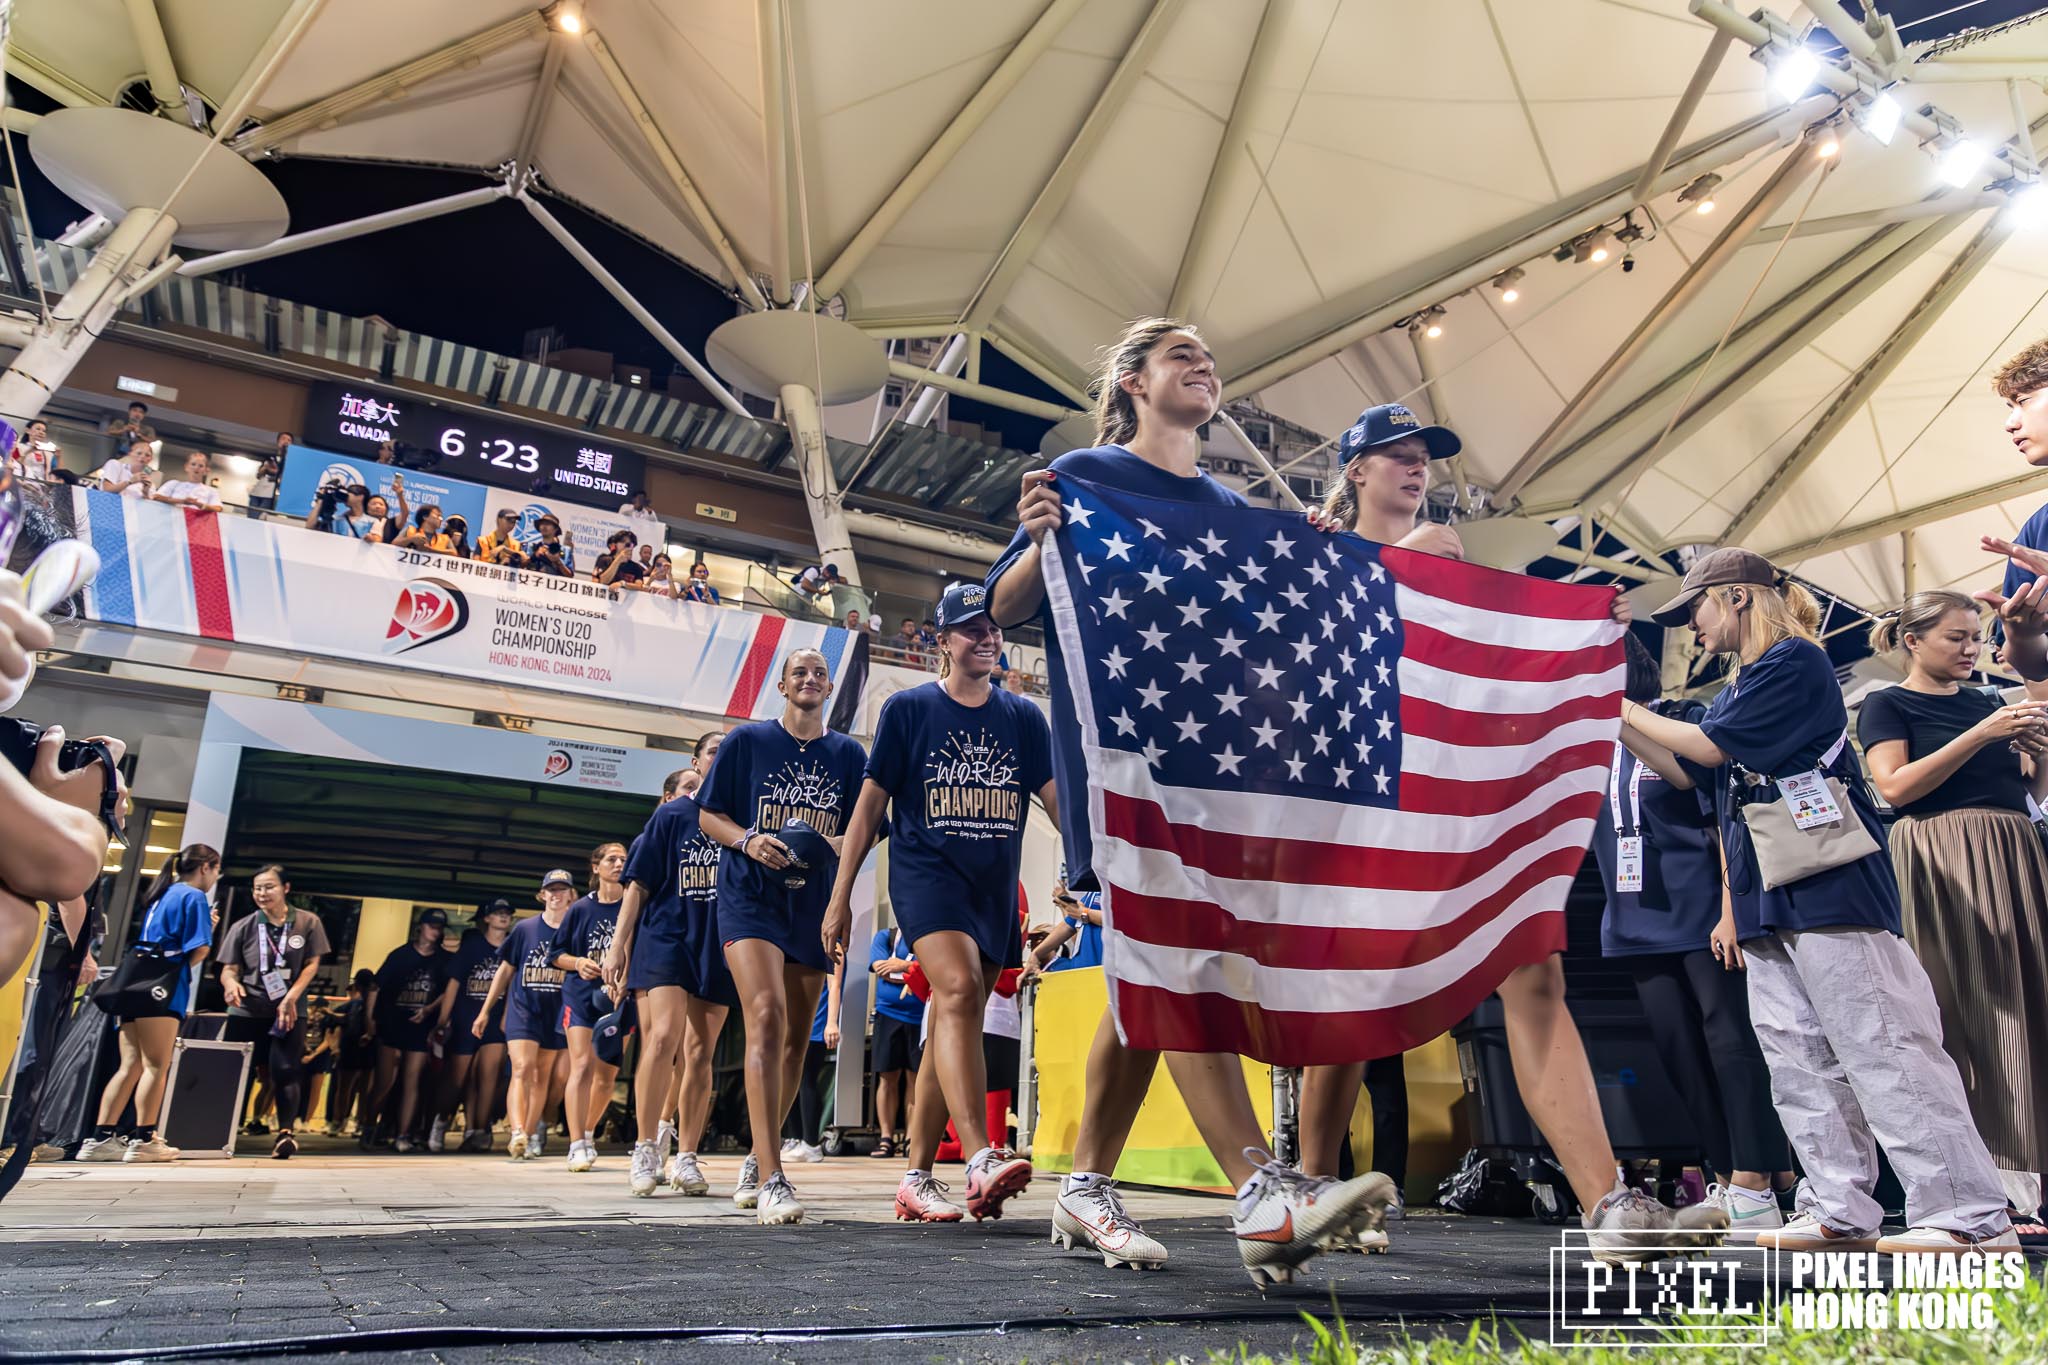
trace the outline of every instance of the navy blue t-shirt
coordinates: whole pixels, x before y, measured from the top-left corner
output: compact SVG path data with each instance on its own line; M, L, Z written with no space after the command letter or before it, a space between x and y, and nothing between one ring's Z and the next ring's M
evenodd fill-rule
M413 1014L423 1006L437 1005L450 973L450 955L442 953L437 946L423 956L408 943L390 951L377 974L377 1012L380 1020L388 1020L403 1026L411 1023ZM433 1023L434 1016L430 1014L424 1022Z
M592 893L579 899L571 905L554 937L553 954L586 957L601 963L614 938L621 901L602 902ZM587 1012L604 992L601 980L588 980L575 972L565 972L562 986L564 1000L580 1012ZM597 1013L609 1012L609 997L604 997L604 1008Z
M2048 552L2048 504L2033 513L2012 539L2015 545ZM2002 589L2003 595L2009 598L2021 587L2035 581L2036 575L2025 569L2015 560L2008 560ZM1999 638L2003 639L2002 626L1999 631Z
M512 965L513 973L507 994L509 1019L515 1007L529 1017L553 1022L560 1016L564 973L552 965L555 954L553 944L558 928L547 924L544 915L536 915L515 923L498 953L498 960Z
M489 943L482 928L475 928L466 934L454 953L447 955L446 975L459 982L456 1001L451 1017L450 1032L458 1036L469 1030L488 996L500 959L498 946Z
M1607 895L1600 929L1604 957L1706 951L1721 910L1722 873L1714 836L1715 815L1707 789L1677 789L1617 743L1606 796L1600 810L1592 845ZM1623 835L1643 838L1642 890L1631 892L1617 890L1618 840ZM1675 708L1653 708L1687 723L1699 724L1707 709L1694 701Z
M742 725L727 734L698 795L700 808L732 819L742 827L775 836L791 819L801 819L825 837L842 835L862 783L866 756L857 740L830 730L801 744L775 719ZM789 892L778 875L743 853L723 849L719 864L717 893L720 908L785 907L795 922L821 921L835 880L828 870L814 869L801 888Z
M647 934L650 924L676 924L678 914L715 915L720 847L701 831L698 820L699 806L693 797L683 796L660 805L629 849L624 879L645 887L646 898L636 929L636 936Z
M1048 599L1033 619L1043 628L1054 734L1053 771L1060 793L1069 794L1061 802L1060 821L1070 888L1077 890L1097 888L1092 866L1092 839L1088 823L1087 774L1081 747L1081 729ZM1163 470L1118 445L1072 451L1051 463L1054 472L1141 495L1174 501L1241 507L1248 505L1242 496L1204 473L1185 478ZM1033 543L1021 525L985 580L993 603L996 584ZM998 621L999 626L1013 627L1026 622Z
M1010 937L1030 799L1050 780L1050 732L1042 711L1025 697L994 689L979 708L962 705L936 680L893 695L882 707L865 774L890 795L890 892L899 921L914 928L963 914L992 927L999 940Z
M1856 814L1880 846L1874 854L1784 887L1765 891L1746 829L1735 808L1729 766L1709 770L1687 762L1696 782L1713 792L1728 864L1728 884L1740 939L1771 933L1853 925L1902 933L1896 877L1886 846L1886 835L1853 747L1845 744L1827 774L1842 781ZM1736 765L1775 780L1812 770L1845 731L1848 713L1826 652L1810 641L1791 637L1772 646L1714 698L1701 725L1706 734Z
M926 1006L907 985L874 974L875 992L875 1013L879 1016L914 1025L921 1024ZM872 976L874 964L895 957L914 961L914 951L899 931L877 930L872 938L868 964Z

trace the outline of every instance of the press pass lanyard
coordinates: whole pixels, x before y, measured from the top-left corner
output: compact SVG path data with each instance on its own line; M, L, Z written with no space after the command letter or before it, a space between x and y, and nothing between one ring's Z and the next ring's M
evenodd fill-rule
M1847 729L1822 757L1815 769L1776 782L1797 829L1804 830L1826 824L1838 823L1845 817L1827 784L1826 775L1840 756L1848 741Z
M283 970L283 939L290 929L291 917L288 912L286 921L274 931L266 919L258 927L259 949L259 980L269 1001L278 1001L284 997L288 989Z
M1643 889L1645 852L1641 813L1640 788L1645 768L1639 761L1633 763L1628 788L1630 821L1623 823L1621 795L1625 749L1618 743L1611 767L1609 788L1610 806L1617 838L1616 891L1637 893Z

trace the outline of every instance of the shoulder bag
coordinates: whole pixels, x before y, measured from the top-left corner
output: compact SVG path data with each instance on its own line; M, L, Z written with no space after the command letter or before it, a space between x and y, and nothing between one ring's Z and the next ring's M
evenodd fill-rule
M1733 776L1740 815L1746 826L1764 889L1774 890L1857 861L1881 850L1853 806L1845 783L1828 773L1848 743L1846 730L1816 766L1841 818L1801 829L1773 779L1748 772L1737 764Z

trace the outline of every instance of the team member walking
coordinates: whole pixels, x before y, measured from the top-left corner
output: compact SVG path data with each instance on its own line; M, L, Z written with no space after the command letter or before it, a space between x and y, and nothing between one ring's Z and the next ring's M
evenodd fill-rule
M220 875L220 854L209 846L193 843L165 861L152 884L137 942L158 947L167 956L184 956L185 964L160 1014L121 1016L119 1028L120 1065L102 1092L96 1127L76 1154L80 1161L156 1162L174 1160L180 1153L156 1133L166 1078L179 1027L188 1007L193 974L210 952L214 914L209 897ZM135 1108L134 1127L124 1139L117 1136L117 1126L132 1097Z
M1044 629L1053 715L1055 781L1063 791L1084 792L1088 781L1074 699L1046 595L1041 542L1065 520L1057 478L1068 475L1131 492L1184 502L1243 508L1245 500L1200 470L1201 428L1217 415L1221 388L1213 357L1195 330L1180 321L1154 318L1132 323L1108 353L1098 384L1097 446L1060 456L1049 469L1024 475L1014 539L988 575L990 616L998 626L1037 621ZM1363 1178L1339 1186L1307 1179L1268 1156L1237 1056L1169 1053L1166 1063L1211 1153L1238 1192L1232 1223L1244 1264L1256 1280L1285 1279L1342 1228L1376 1223L1392 1189L1384 1178ZM1075 1151L1075 1171L1065 1179L1054 1211L1054 1236L1099 1250L1108 1264L1163 1265L1167 1252L1126 1213L1110 1181L1160 1056L1126 1048L1106 1011L1088 1058L1084 1104ZM1071 884L1078 890L1096 890L1087 802L1076 798L1061 811L1060 825Z
M297 1151L292 1129L302 1119L306 1020L303 998L330 946L319 916L290 906L283 867L271 863L258 871L250 887L259 912L232 924L220 944L221 980L228 1010L224 1041L253 1043L256 1056L266 1058L278 1122L272 1157L287 1160Z
M1795 1219L1757 1240L1784 1251L1869 1250L1904 1253L2017 1247L1998 1173L1970 1117L1969 1102L1954 1063L1943 1050L1939 1009L1927 975L1902 939L1898 890L1882 827L1847 735L1847 713L1831 662L1814 639L1820 614L1811 597L1761 556L1732 546L1699 558L1657 620L1668 627L1689 626L1704 650L1729 656L1736 670L1698 726L1660 715L1633 701L1622 702L1623 739L1649 762L1661 745L1689 764L1716 799L1738 942L1715 941L1716 952L1747 967L1751 1015L1769 1064L1776 1106L1806 1177ZM1908 1232L1877 1239L1883 1209L1873 1197L1880 1142L1906 1190ZM1821 825L1841 831L1821 849L1798 834Z
M665 1174L671 1187L693 1197L710 1192L696 1153L709 1114L712 1051L736 996L719 937L716 913L719 848L699 826L699 809L685 779L710 769L724 738L716 731L697 740L692 767L669 776L662 802L628 852L617 926L602 961L602 979L614 990L630 991L636 1004L640 1037L634 1087L636 1139L629 1172L629 1187L636 1196L650 1197ZM679 1133L679 1149L662 1170L669 1132ZM680 1110L680 1127L672 1127L667 1116Z
M1032 1166L987 1131L987 1071L983 1047L983 1015L998 973L1022 961L1017 891L1024 830L1034 794L1057 821L1059 799L1052 778L1049 727L1035 703L992 686L1004 635L987 612L987 591L981 583L948 586L938 606L941 679L895 694L884 703L822 934L828 951L843 958L850 925L852 883L885 818L891 838L890 882L893 911L932 988L925 1062L918 1073L908 1164L896 1197L896 1216L906 1221L958 1221L961 1215L932 1173L948 1110L966 1154L966 1208L977 1220L1000 1216L1002 1204L1029 1185Z
M622 891L620 880L628 854L625 845L613 842L599 845L591 854L591 891L571 905L553 943L553 964L563 971L563 1020L569 1066L564 1101L571 1137L568 1170L586 1172L596 1165L595 1130L611 1099L619 1067L602 1061L593 1044L593 1028L617 1001L601 980L601 962L614 937Z
M574 884L567 872L556 868L543 877L538 895L543 913L515 924L499 951L499 965L484 1006L471 1031L481 1038L492 1009L501 997L506 1001L504 1028L512 1070L508 1093L508 1156L514 1161L538 1158L545 1148L545 1112L559 1095L564 1081L559 1064L567 1045L562 1030L563 971L555 963L553 943L574 896Z
M1874 783L1899 816L1888 834L1907 939L1928 975L1940 1010L1942 1042L1963 1076L1976 1126L1997 1165L2012 1209L2031 1220L2041 1206L2040 1172L2048 1169L2048 905L2048 857L2026 805L2048 799L2048 707L2033 699L2008 707L1997 690L1968 687L1984 642L1977 602L1954 592L1929 591L1912 595L1897 615L1877 623L1870 644L1880 655L1902 650L1912 664L1904 684L1867 694L1858 713L1859 734Z
M410 942L391 951L379 969L371 992L369 1014L378 1052L375 1075L363 1123L361 1146L383 1145L395 1131L395 1150L403 1154L414 1150L413 1126L419 1106L421 1085L434 1034L445 1026L453 1010L456 986L448 972L449 956L441 951L447 920L443 911L432 908L423 914ZM396 1090L395 1128L386 1111Z
M449 965L458 993L447 1037L439 1110L428 1139L429 1151L440 1151L458 1104L464 1111L463 1151L488 1151L493 1117L506 1057L506 1041L501 1013L486 1014L485 1009L500 962L500 952L513 923L512 907L501 897L483 908L473 929L467 933ZM474 1028L479 1018L485 1019L481 1033Z
M728 734L698 798L701 829L722 846L718 874L717 920L746 1025L745 1081L753 1148L733 1197L736 1207L755 1207L763 1224L800 1222L805 1213L780 1165L780 1131L798 1088L813 1010L829 964L821 932L836 857L860 786L865 756L857 741L826 729L826 707L833 687L826 658L816 650L798 648L784 659L778 686L786 701L781 717L740 726ZM828 845L801 858L784 837Z
M1618 742L1593 846L1607 895L1601 926L1602 956L1623 962L1631 975L1660 1058L1690 1116L1714 1178L1707 1196L1726 1211L1736 1240L1783 1226L1773 1184L1791 1187L1790 1150L1771 1102L1770 1073L1749 1015L1746 979L1712 950L1717 928L1727 942L1734 931L1733 911L1725 892L1712 803L1681 764L1658 757L1663 771L1644 763ZM1660 670L1634 635L1626 637L1626 697L1661 715L1697 725L1707 709L1697 702L1659 702Z

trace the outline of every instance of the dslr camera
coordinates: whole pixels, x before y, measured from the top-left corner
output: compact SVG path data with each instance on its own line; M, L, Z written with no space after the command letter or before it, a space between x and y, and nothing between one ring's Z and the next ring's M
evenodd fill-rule
M124 839L119 807L121 790L119 772L111 751L105 743L95 740L66 739L59 749L57 765L60 772L74 772L96 764L101 768L103 783L98 815L101 822L116 841ZM0 758L11 763L25 778L31 770L44 727L27 721L0 716Z

